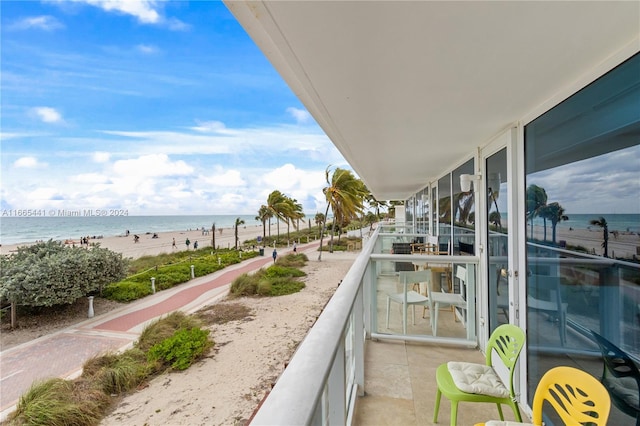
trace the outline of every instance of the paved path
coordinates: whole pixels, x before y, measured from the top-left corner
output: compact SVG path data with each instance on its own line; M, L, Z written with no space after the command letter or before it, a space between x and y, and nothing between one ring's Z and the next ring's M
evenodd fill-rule
M270 256L260 256L229 267L210 275L194 279L177 287L160 292L100 316L92 318L58 332L0 352L0 420L4 419L8 413L12 411L20 396L37 380L53 377L72 378L80 374L84 362L94 356L110 351L118 351L134 343L146 325L162 315L177 310L190 313L202 306L226 295L230 284L239 275L259 269L273 261ZM316 242L300 246L299 251L315 250L320 244ZM280 249L280 254L285 254L289 250Z

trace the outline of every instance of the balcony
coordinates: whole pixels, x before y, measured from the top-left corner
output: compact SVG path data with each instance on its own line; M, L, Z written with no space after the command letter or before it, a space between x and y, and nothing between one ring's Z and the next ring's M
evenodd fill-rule
M435 372L438 365L451 360L484 363L484 356L479 350L441 345L396 341L370 340L365 343L365 396L358 398L355 409L354 425L433 425L433 415L436 391ZM482 404L460 403L458 410L458 425L471 425L477 422L499 418L495 404ZM448 425L450 421L450 403L443 397L438 418L438 425ZM513 413L509 408L503 407L506 420L515 420ZM443 315L443 322L453 324L453 317Z
M435 371L439 364L452 360L483 362L485 357L477 347L476 305L483 297L476 297L476 276L480 276L478 256L396 253L417 237L406 229L384 229L380 227L366 241L362 251L270 393L254 416L252 424L332 424L432 424L436 390ZM559 253L556 248L538 247L528 259L537 267L527 278L528 351L533 354L528 361L528 373L520 367L521 413L526 416L528 408L522 402L525 389L532 394L539 377L552 366L570 365L600 377L602 364L599 350L588 334L590 329L604 330L610 335L636 335L634 321L620 321L616 316L600 317L593 325L577 309L584 304L584 295L600 298L607 309L630 298L627 293L636 288L630 285L640 268L620 261ZM388 294L424 293L423 285L459 296L467 302L453 307L409 306L407 297L388 304ZM466 425L498 417L495 405L463 403L459 405L458 425ZM450 404L443 398L437 424L449 424ZM609 419L614 424L625 424L629 417L613 407ZM567 277L577 273L590 274L591 278L582 278L579 289L567 282ZM503 302L498 302L498 312L491 312L502 323L508 321ZM416 271L421 278L412 281L400 278ZM625 339L623 347L633 353L634 340ZM506 420L514 420L514 414L506 407L504 412ZM439 317L436 329L430 318L436 311ZM548 418L549 425L557 419Z

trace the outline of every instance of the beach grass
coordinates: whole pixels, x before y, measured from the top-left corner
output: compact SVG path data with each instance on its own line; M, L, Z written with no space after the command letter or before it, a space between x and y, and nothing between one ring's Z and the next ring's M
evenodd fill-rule
M233 297L252 296L256 295L263 296L280 296L294 293L300 291L306 285L297 279L298 278L306 275L306 273L297 268L306 265L308 259L306 255L302 254L295 254L291 253L278 259L277 263L267 268L262 268L252 274L242 274L233 281L230 288L230 295ZM296 267L292 266L287 265L296 265Z
M136 388L142 383L164 372L169 368L183 370L187 368L195 361L205 355L215 343L209 339L209 330L202 329L203 322L194 316L189 316L180 312L175 312L152 323L145 328L133 348L120 353L109 353L91 358L83 365L83 375L73 380L55 378L36 382L20 398L15 411L8 417L6 425L73 425L84 426L97 425L108 412L116 398Z

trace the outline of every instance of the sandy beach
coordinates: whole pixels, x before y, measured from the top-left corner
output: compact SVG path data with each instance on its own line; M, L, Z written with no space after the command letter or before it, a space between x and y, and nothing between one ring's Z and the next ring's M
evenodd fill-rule
M171 252L173 250L187 250L186 239L190 240L191 250L196 240L199 248L212 247L212 236L210 231L205 234L200 230L179 230L181 231L160 232L157 239L150 233L140 234L138 242L134 242L134 236L109 236L104 238L90 239L89 243L97 243L101 246L123 254L124 258L136 258L147 255L154 255ZM556 238L557 242L565 241L569 245L585 247L591 254L602 255L603 251L602 245L603 237L603 230L593 225L590 229L569 229L558 227ZM626 258L640 257L640 237L639 233L610 229L609 235L608 250L609 257ZM215 243L218 248L229 248L234 247L234 229L230 227L216 229ZM253 224L240 227L238 231L239 244L262 235L263 231L262 226ZM0 254L8 254L15 251L18 246L29 245L34 243L21 243L0 246ZM534 237L542 242L544 233L543 227L536 225L534 229ZM286 225L280 223L280 238L286 238ZM276 236L278 232L276 223L271 223L271 236ZM547 226L547 242L552 240L551 226ZM529 238L531 230L527 224L526 233ZM70 242L70 244L79 244L78 239ZM176 242L176 248L171 247L174 238ZM300 224L303 230L308 226Z
M187 250L185 243L188 237L191 250L194 246L194 242L198 242L198 248L212 247L212 236L211 231L204 233L200 230L182 230L157 233L158 238L154 238L152 233L140 234L138 242L134 242L134 235L124 236L107 236L103 238L89 239L90 244L97 243L102 247L121 253L126 258L137 258L149 255L153 256L163 253L169 253L174 250ZM215 238L216 248L234 248L234 228L217 228ZM255 239L263 234L262 225L242 225L238 230L239 246L246 240ZM0 246L0 254L9 254L17 250L17 246L27 246L35 243L20 243ZM280 223L280 238L286 238L286 225ZM277 224L271 223L271 236L275 237L277 233ZM80 245L80 240L68 240L68 244ZM174 238L176 243L176 249L172 248ZM307 226L301 226L302 230ZM267 237L270 231L267 230Z
M211 354L185 371L168 373L154 379L144 389L124 398L110 415L103 420L102 425L240 425L245 424L283 370L296 349L350 267L358 253L350 252L324 253L322 262L317 261L317 250L306 252L310 262L304 269L308 274L305 279L306 287L297 294L270 298L246 298L234 299L231 303L241 303L250 308L252 312L250 320L236 321L210 327L211 337L216 343ZM223 300L217 303L227 303Z
M593 225L590 229L575 229L571 230L563 228L557 228L556 242L564 241L569 245L585 247L592 254L603 256L603 250L602 246L603 238L603 230ZM640 257L640 235L633 232L619 231L611 228L609 232L608 249L608 257L627 258L632 259L633 256ZM534 236L536 239L543 240L544 230L542 226L534 226ZM547 241L552 241L552 232L550 226L547 229ZM527 224L527 237L530 237L531 228Z

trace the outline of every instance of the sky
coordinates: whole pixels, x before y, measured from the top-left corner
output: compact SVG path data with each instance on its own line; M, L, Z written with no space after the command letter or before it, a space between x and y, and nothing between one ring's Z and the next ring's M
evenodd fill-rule
M301 203L306 213L324 212L322 188L326 185L325 170L329 167L351 168L221 1L48 0L44 1L1 1L0 8L1 119L0 126L1 170L1 210L29 209L51 211L85 209L123 209L130 215L255 214L273 190L278 190Z

